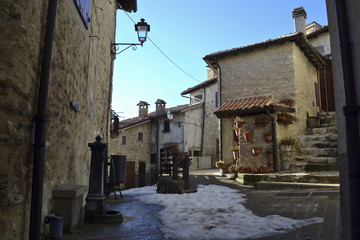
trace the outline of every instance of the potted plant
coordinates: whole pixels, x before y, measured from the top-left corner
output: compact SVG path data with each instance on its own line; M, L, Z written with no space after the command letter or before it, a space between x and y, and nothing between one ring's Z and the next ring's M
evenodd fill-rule
M237 165L233 164L228 168L228 169L231 174L232 172L232 174L231 178L234 179L235 179L238 172L238 168L239 169Z
M251 168L249 167L245 168L247 167L240 167L238 171L238 173L250 173L251 172Z
M267 142L271 142L273 140L273 136L271 132L265 132L264 134L264 138L266 141Z
M295 103L296 102L292 99L285 99L280 102L282 103L289 107L294 107Z
M216 167L222 169L226 169L227 168L227 164L223 161L217 161L216 163Z
M261 147L254 146L253 145L252 150L253 155L258 156L261 152L262 148L261 150Z
M289 124L293 123L296 119L296 117L290 114L286 113L279 113L278 116L278 120L276 120L280 123Z
M245 141L251 141L252 140L254 135L253 132L245 132L244 134L243 132L243 137Z

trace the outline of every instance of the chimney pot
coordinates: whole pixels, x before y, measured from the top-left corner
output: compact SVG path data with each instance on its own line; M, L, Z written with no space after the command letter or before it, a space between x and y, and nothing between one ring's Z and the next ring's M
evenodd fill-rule
M144 101L141 101L136 105L139 106L139 117L141 118L148 117L148 106L151 104L148 104L148 103Z
M307 18L307 14L304 8L302 7L297 7L299 8L294 8L292 12L292 17L294 20L295 28L295 32L303 32L305 35L306 28L305 19Z
M166 113L164 112L166 112L165 105L166 107L166 103L165 101L161 99L157 99L156 103L155 101L156 107L156 114Z

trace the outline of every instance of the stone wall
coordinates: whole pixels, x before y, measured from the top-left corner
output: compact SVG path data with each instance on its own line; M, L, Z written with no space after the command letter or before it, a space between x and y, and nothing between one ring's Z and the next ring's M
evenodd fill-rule
M118 137L110 139L109 146L109 155L126 155L126 162L131 161L135 162L135 173L137 176L138 172L139 162L145 162L146 166L146 173L149 174L150 172L150 157L151 135L151 125L150 121L146 121L146 122L127 128L120 130ZM143 137L142 141L138 141L138 133L142 133ZM126 145L122 145L122 138L124 135L126 138Z
M110 43L114 41L115 29L116 1L91 0L91 7L89 29L86 29L73 0L65 0L58 4L50 83L46 145L42 212L44 217L52 212L52 191L55 186L66 184L88 185L90 153L87 143L95 141L96 135L100 134L106 143L108 135L109 109L111 100L112 58L110 51ZM0 7L0 25L3 32L0 37L2 56L0 60L0 93L3 99L0 104L0 145L2 152L0 163L3 166L0 171L1 185L0 238L12 239L27 238L29 226L33 152L32 147L34 136L34 115L36 111L37 95L48 0L22 1L14 1L4 0ZM79 112L71 107L71 101L79 102Z
M273 95L273 101L278 102L283 98L290 98L295 95L293 47L295 47L295 43L288 42L281 45L274 45L264 49L246 52L236 56L230 56L224 59L219 59L219 64L221 68L221 103L231 100L239 99L239 98L256 96Z
M289 99L294 100L295 104L296 112L291 114L297 119L293 124L283 124L276 121L277 144L284 138L296 138L300 134L304 133L306 127L307 111L315 114L319 110L316 106L315 90L314 83L317 82L317 70L295 43L291 42L287 42L282 45L269 46L268 48L245 53L237 56L230 56L224 59L219 60L221 68L221 92L222 90L221 102L255 96L266 96L273 95L272 103L278 104ZM254 132L254 139L250 142L246 142L240 136L240 159L241 165L247 166L260 167L267 165L267 159L266 152L272 148L272 144L269 144L264 141L263 132L267 132L271 130L269 117L269 125L263 129L253 126L254 118L260 115L249 117L247 127ZM224 161L230 163L235 161L230 149L234 146L233 125L234 119L222 119L222 157ZM251 149L258 144L262 149L262 153L257 156L253 155ZM278 112L272 115L277 121ZM280 170L280 163L278 162L278 170Z

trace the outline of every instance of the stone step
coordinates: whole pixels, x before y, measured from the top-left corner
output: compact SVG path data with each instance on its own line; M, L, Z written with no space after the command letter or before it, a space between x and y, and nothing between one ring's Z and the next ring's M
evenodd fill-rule
M294 159L296 162L301 163L314 163L337 164L338 162L338 161L337 157L323 157L305 156L295 156Z
M322 134L304 135L300 135L298 138L299 142L301 143L310 142L308 141L313 142L319 141L322 142L337 142L337 134L329 133L327 134Z
M239 178L243 180L244 184L248 185L252 185L256 183L261 181L272 182L286 182L309 183L318 183L339 184L339 176L338 171L329 171L329 172L299 173L282 173L260 174L244 174L238 175L238 179Z
M330 112L322 112L319 114L321 119L323 116L324 118L327 117L334 117L335 119L336 115L336 112L334 111Z
M301 143L301 147L308 148L336 148L338 147L338 143L336 142L326 142L316 141L314 142L308 141Z
M337 148L302 148L301 151L302 155L316 157L336 157L338 156L338 152Z
M330 126L328 127L324 127L308 129L308 134L306 135L320 134L337 133L337 129L336 126Z
M339 169L339 168L338 164L333 164L315 163L308 163L304 165L306 173L307 172L319 172L334 171L338 171Z

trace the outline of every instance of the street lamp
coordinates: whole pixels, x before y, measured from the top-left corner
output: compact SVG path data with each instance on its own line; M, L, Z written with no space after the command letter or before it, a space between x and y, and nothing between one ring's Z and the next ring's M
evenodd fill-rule
M170 122L171 123L172 123L180 128L181 126L181 122L174 122L172 121L173 117L173 115L170 110L167 112L167 117Z
M124 51L131 47L132 47L133 51L137 49L137 45L139 45L143 46L143 43L146 41L147 37L147 32L151 31L150 30L150 24L149 26L143 17L135 26L135 31L137 31L139 43L111 43L111 52L113 55L122 53ZM127 47L121 50L118 48L123 45L127 46Z

